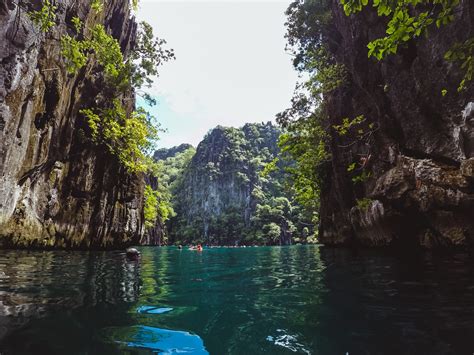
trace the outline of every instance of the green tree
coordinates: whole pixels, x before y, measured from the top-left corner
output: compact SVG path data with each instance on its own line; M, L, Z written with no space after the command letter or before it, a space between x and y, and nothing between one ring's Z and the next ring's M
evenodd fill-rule
M291 107L277 115L277 120L285 130L280 138L279 145L282 151L281 159L294 163L287 164L286 169L288 180L288 186L293 189L295 197L298 203L305 207L305 211L314 224L318 224L319 199L320 189L324 167L330 159L328 146L329 140L328 132L329 124L324 104L325 97L333 91L344 85L347 76L346 69L331 56L327 47L332 41L332 35L334 31L331 21L330 2L325 0L317 1L296 0L292 2L286 11L287 19L287 33L288 49L294 56L293 62L295 69L302 73L306 80L298 84L291 102Z

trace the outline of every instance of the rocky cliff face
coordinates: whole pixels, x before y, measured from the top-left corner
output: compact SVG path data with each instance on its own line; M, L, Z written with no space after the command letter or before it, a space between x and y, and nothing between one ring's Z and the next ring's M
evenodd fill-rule
M399 49L399 53L380 62L367 58L367 42L384 34L385 25L372 9L367 9L360 14L346 17L338 0L332 0L335 41L330 48L337 60L346 66L349 76L347 85L330 96L327 101L331 125L339 125L344 117L353 118L363 114L365 119L360 125L366 135L360 140L353 134L342 136L331 129L331 146L332 162L328 165L322 194L320 240L327 244L343 244L354 243L376 245L467 246L474 242L474 89L472 84L463 93L457 93L456 89L462 77L459 65L444 61L444 53L456 42L463 41L474 35L474 1L463 1L456 14L457 20L449 26L431 30L428 36ZM353 173L348 173L348 165L356 163ZM442 95L442 89L447 89L447 95Z
M245 236L245 229L249 227L258 201L257 191L265 190L268 194L272 186L265 186L259 175L263 165L276 157L279 151L277 143L280 132L278 128L269 123L267 124L247 124L242 129L219 127L213 129L198 146L196 152L184 174L178 189L176 199L178 203L176 207L177 217L171 221L170 230L174 237L186 241L201 241L214 244L232 244L240 242Z
M167 235L166 227L159 215L154 224L152 228L146 228L144 233L140 239L140 245L153 246L161 246L165 244L165 240ZM145 177L146 184L150 186L154 190L159 189L159 182L157 177L150 175Z
M174 188L176 178L182 174L184 168L179 163L170 161L176 159L180 160L180 155L190 149L194 151L193 145L188 144L182 144L178 146L170 148L162 148L155 151L153 157L155 161L164 163L163 170L163 174L158 178L154 176L146 176L146 183L154 190L168 190L170 194ZM168 232L166 224L162 220L161 216L158 216L153 227L146 230L140 242L141 245L149 245L160 246L167 243Z
M40 5L38 1L21 1L22 7L18 6L16 1L4 0L0 2L0 246L43 247L114 247L138 241L143 232L142 222L143 178L128 174L106 151L91 144L84 136L84 119L77 113L81 108L94 101L100 91L103 73L93 60L76 75L67 74L64 61L60 53L59 40L73 16L79 16L88 27L101 22L120 43L123 51L127 53L134 40L136 24L130 17L129 0L107 1L103 13L97 14L92 10L90 1L57 0L57 24L50 33L42 34L32 23L26 13L27 9L38 10Z

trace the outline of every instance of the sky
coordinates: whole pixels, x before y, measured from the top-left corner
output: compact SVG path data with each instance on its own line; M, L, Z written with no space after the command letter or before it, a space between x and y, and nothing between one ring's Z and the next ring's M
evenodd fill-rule
M176 60L164 64L160 69L160 75L149 92L158 100L158 105L147 109L155 115L163 128L168 130L162 134L157 147L169 147L185 143L197 145L208 131L218 125L239 127L248 122L261 122L274 121L277 113L288 107L297 79L297 73L292 69L291 57L285 50L285 10L291 0L232 1L228 0L201 1L195 0L141 0L137 18L151 24L157 37L164 38L175 52Z

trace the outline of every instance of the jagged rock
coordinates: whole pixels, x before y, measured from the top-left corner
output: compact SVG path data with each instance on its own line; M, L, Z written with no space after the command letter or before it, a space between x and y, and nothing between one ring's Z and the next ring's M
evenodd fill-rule
M378 200L372 200L367 206L361 207L355 206L350 210L351 222L355 230L359 231L361 243L372 245L385 245L389 241L393 239L393 229L389 222L387 223L388 220L385 209L382 202Z
M331 0L331 6L334 23L330 50L337 60L347 68L348 78L346 85L327 96L327 105L330 122L328 126L340 124L342 118L362 115L377 128L372 140L365 142L354 142L354 136L341 137L331 130L330 152L333 159L327 167L321 198L320 239L325 244L405 245L430 247L443 246L466 247L474 242L474 187L472 181L474 166L474 88L472 84L459 94L457 88L463 76L459 65L444 61L444 55L454 43L463 41L473 36L474 2L464 2L460 4L456 20L448 26L430 31L429 35L399 47L398 53L379 62L367 56L367 43L384 33L386 23L370 7L354 16L345 16L339 0ZM353 183L346 167L360 157L371 157L369 166L365 167L368 177L365 181ZM378 207L361 213L356 207L358 201L367 198L375 200L383 206L384 214L380 215ZM442 89L447 89L447 95L441 95Z
M468 178L474 178L474 158L470 158L470 159L463 160L461 163L461 171L462 175Z
M76 15L91 27L100 21L118 39L124 52L128 52L136 32L136 24L130 16L129 0L107 1L103 14L97 15L91 8L90 1L58 0L56 4L58 25L49 34L43 34L34 26L25 11L20 9L14 1L0 1L0 246L39 247L115 247L137 242L143 233L142 220L142 204L143 178L128 174L104 148L97 147L83 137L84 121L77 112L94 102L100 91L101 70L92 59L77 75L70 75L66 71L58 40L66 31L65 21ZM23 5L37 8L39 3L32 1L22 1Z
M380 177L377 181L374 189L371 196L378 198L382 198L392 200L397 200L401 198L404 194L411 190L415 188L415 177L412 171L408 171L405 166L395 166Z
M469 122L474 121L474 102L469 102L463 111L463 119L465 122Z

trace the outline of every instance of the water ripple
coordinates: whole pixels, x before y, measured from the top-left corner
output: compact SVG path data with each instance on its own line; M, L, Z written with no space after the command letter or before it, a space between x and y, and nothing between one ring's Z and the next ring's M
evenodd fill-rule
M48 252L0 251L0 353L33 353L62 354L66 348L70 354L114 354L118 352L165 352L179 351L178 341L202 352L220 355L261 354L284 355L295 353L320 355L331 354L371 355L426 354L471 354L474 349L474 270L472 259L466 254L442 255L423 253L414 257L386 255L379 251L357 251L311 246L232 249L216 248L199 253L173 248L141 248L140 262L128 262L123 252ZM171 338L173 343L162 343Z

